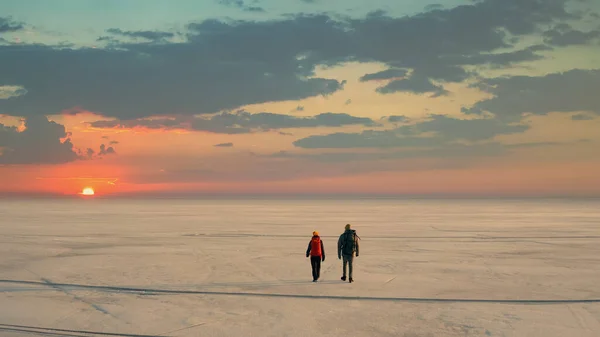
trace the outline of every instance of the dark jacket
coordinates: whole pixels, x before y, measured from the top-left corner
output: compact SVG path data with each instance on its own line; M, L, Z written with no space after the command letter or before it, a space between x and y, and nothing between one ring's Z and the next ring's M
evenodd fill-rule
M325 256L325 251L323 241L324 240L320 239L321 257L324 262ZM312 237L308 244L308 247L306 253L306 257L308 257L310 255L312 247Z
M358 257L359 255L359 242L356 236L354 236L354 248L352 252L351 253L346 251L348 249L344 249L344 244L346 240L346 235L355 235L355 230L351 229L348 229L350 230L346 230L343 234L341 234L338 240L338 256L340 259L342 255L351 256L354 252Z

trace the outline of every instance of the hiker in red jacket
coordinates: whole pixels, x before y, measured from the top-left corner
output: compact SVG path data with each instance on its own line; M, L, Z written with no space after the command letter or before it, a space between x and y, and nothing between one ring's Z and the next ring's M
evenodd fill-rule
M310 254L310 259L312 268L313 282L315 282L319 279L320 275L321 262L325 260L325 252L323 242L319 236L318 232L314 230L313 235L310 241L306 253L306 257L308 258Z

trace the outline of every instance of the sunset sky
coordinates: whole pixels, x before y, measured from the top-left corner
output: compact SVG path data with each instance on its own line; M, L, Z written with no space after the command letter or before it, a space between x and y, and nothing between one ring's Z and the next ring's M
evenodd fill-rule
M596 195L600 194L600 0L449 0L440 5L436 1L416 0L5 0L0 2L0 194L76 194L89 185L100 195L211 193L462 195Z

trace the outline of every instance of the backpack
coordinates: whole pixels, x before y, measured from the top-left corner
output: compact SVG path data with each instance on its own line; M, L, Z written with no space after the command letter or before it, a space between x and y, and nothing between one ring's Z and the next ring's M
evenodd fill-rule
M322 256L321 243L321 241L319 237L313 237L311 240L311 253L310 251L311 256Z
M343 234L344 236L342 240L342 253L345 255L351 255L355 252L356 238L356 231L354 230L349 231L351 232L346 232Z

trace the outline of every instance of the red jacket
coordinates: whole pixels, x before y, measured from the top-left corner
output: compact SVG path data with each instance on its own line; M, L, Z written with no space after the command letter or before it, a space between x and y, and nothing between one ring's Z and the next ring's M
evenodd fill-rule
M319 236L313 236L310 241L306 252L306 256L312 256L325 257L325 252L323 242L320 238Z

